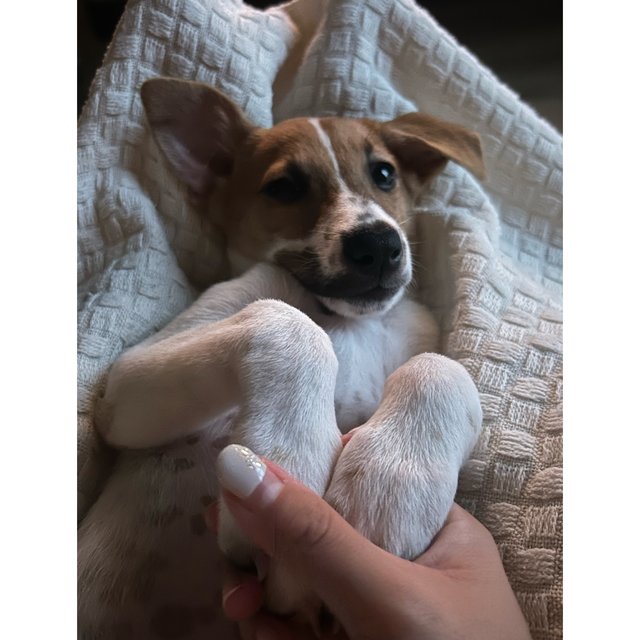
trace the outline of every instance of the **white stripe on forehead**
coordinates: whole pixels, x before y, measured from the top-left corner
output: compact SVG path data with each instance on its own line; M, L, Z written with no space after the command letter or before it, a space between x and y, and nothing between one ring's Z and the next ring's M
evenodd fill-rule
M308 120L312 126L316 129L321 142L325 148L331 160L339 182L341 187L346 190L348 190L341 175L337 159L331 143L331 141L328 135L321 125L317 118L309 118Z
M383 221L393 228L399 231L400 229L396 221L379 205L372 200L353 193L346 184L342 177L336 156L329 136L322 126L317 118L309 118L308 121L314 127L318 134L320 141L325 148L331 160L337 178L341 193L347 196L355 196L357 204L350 202L342 209L343 213L352 214L348 217L353 224L358 218L358 214L367 209L374 219ZM404 234L400 235L404 238Z

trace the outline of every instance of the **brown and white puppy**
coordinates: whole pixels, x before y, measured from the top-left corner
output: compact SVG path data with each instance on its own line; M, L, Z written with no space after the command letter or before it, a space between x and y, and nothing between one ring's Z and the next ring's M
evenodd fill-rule
M142 87L143 104L155 139L175 172L187 185L208 219L224 233L235 279L213 286L190 308L160 332L122 355L112 368L95 419L104 438L115 447L134 448L155 447L202 429L227 429L231 440L275 461L325 498L367 537L393 553L411 559L423 551L440 528L453 501L459 470L475 442L481 423L479 397L470 377L459 364L431 352L437 347L438 327L429 312L404 295L412 278L411 213L415 199L450 159L482 176L483 168L479 137L465 129L416 112L385 122L332 118L296 118L267 129L252 126L234 104L217 90L200 84L161 78L148 81ZM268 579L268 605L278 612L307 611L316 604L293 569L274 559ZM240 564L251 563L254 552L223 511L219 536L222 550ZM343 451L339 432L359 428Z

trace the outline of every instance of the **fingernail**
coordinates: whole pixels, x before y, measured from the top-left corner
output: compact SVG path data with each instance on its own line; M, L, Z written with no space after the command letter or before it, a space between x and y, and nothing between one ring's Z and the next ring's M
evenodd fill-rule
M285 481L276 474L277 468L272 469L269 461L265 462L249 449L237 444L230 444L220 452L216 466L219 482L223 489L222 498L236 523L254 544L268 554L273 556L273 542L274 538L273 523L270 519L273 515L269 511L285 485Z
M236 521L241 517L241 512L258 514L268 507L276 500L285 484L285 480L279 477L271 468L271 463L266 463L247 447L235 444L226 446L220 453L217 462L217 473L220 484L231 496L223 496L227 505ZM231 500L233 496L235 503Z
M217 472L219 480L222 486L237 497L243 499L249 497L263 481L267 469L265 463L247 447L235 444L231 444L224 448L220 453L217 460Z

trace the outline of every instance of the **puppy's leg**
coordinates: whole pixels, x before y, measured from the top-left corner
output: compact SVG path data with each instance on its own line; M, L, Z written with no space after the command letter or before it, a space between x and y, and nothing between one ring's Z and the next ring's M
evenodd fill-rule
M379 546L396 555L412 560L422 553L442 526L454 499L459 469L469 454L479 433L482 417L478 393L469 375L461 365L445 357L433 354L423 354L413 358L387 378L380 407L367 423L358 428L340 456L325 499L358 530Z
M275 266L259 264L241 277L214 285L189 308L156 334L122 354L111 368L103 396L96 405L95 420L97 429L111 446L126 448L144 448L166 444L207 426L227 411L238 406L241 394L238 378L238 369L245 345L258 330L260 323L251 319L257 314L241 312L252 302L266 298L289 299L295 304L301 304L301 287L290 275Z
M341 445L334 409L335 384L338 364L328 335L304 314L286 303L274 300L263 300L252 303L226 320L185 330L154 343L130 349L114 366L110 374L104 401L110 413L103 413L103 434L110 444L128 447L149 447L169 442L205 426L216 416L233 407L240 408L231 430L230 441L250 447L256 453L271 459L321 496L325 491ZM292 579L290 569L278 563L276 557L267 585L267 602L276 612L287 613L309 609L313 599L306 588ZM218 538L222 551L240 565L252 561L254 551L232 521L222 502Z
M117 361L111 371L100 411L99 427L106 441L115 447L142 448L165 444L206 426L212 419L237 406L241 408L233 430L233 439L272 459L288 470L297 465L302 469L297 477L315 491L324 492L326 470L319 472L312 467L324 469L340 443L333 409L337 361L328 335L305 315L288 304L274 300L261 300L253 303L226 320L193 328L155 343L132 348ZM318 464L307 466L301 458L314 458Z
M340 433L336 423L334 405L335 384L338 364L328 335L302 313L279 301L263 301L249 306L242 314L247 315L252 337L243 345L243 356L238 364L237 374L241 384L240 412L231 431L230 441L244 445L277 463L314 491L322 495L326 489L335 461L341 448ZM271 609L282 614L302 612L312 619L318 603L304 586L293 577L291 568L284 565L276 557L272 560L270 574L267 579L266 605ZM223 552L239 564L246 564L252 560L254 551L236 526L222 501L220 511L218 541Z
M167 444L207 426L215 419L236 406L240 398L240 390L236 367L242 343L247 340L244 317L237 314L226 320L193 328L152 344L136 346L123 354L111 368L103 398L98 402L95 415L96 426L108 444L120 448L147 448Z

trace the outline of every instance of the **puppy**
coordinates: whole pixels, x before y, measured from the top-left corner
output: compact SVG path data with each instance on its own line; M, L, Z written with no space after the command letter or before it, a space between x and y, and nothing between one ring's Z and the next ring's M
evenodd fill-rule
M276 462L324 498L366 537L390 552L410 560L424 551L442 525L453 501L459 470L474 445L482 420L479 396L463 366L433 352L438 344L438 328L431 314L406 295L412 278L411 211L417 197L450 159L482 177L483 165L479 138L464 128L415 112L387 122L333 118L295 118L265 130L252 125L232 102L216 89L196 83L159 78L145 82L141 95L151 131L170 166L185 184L204 217L223 234L234 279L215 285L163 330L123 354L113 365L96 412L96 425L108 444L125 449L161 446L203 429L214 430ZM294 571L275 558L267 578L267 606L279 613L303 612L313 621L318 605ZM250 565L255 553L222 509L219 536L220 548L237 564ZM339 435L357 427L343 451Z

